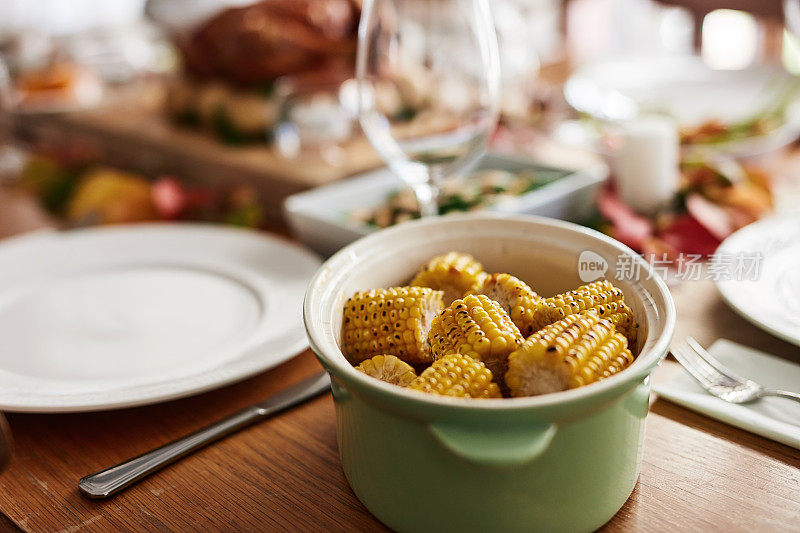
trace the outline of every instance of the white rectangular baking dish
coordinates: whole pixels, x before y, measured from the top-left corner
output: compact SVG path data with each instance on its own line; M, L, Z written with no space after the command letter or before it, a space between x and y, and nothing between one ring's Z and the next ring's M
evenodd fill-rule
M352 210L379 205L389 193L405 185L385 167L289 197L284 201L284 210L287 222L295 237L312 249L325 256L330 255L351 242L378 229L349 219L348 215ZM607 167L599 166L590 170L573 171L543 166L522 157L494 154L484 155L475 167L479 170L488 169L501 169L514 172L532 168L549 174L558 173L563 176L533 191L488 207L490 211L518 214L532 214L579 222L591 217L594 196L600 184L606 179L608 172Z

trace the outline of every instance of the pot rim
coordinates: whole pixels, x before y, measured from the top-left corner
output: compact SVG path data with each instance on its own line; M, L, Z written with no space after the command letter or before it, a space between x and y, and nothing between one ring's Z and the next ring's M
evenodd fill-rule
M361 392L399 401L411 408L435 407L462 411L469 410L492 411L500 410L513 411L556 406L619 395L644 379L658 366L666 355L674 332L676 313L674 303L665 282L641 256L618 241L595 230L565 221L530 215L507 215L489 212L477 214L460 214L412 221L368 235L348 245L325 261L312 279L306 292L303 308L303 319L311 349L329 373ZM643 278L652 282L648 292L660 297L664 308L658 308L661 332L654 342L644 346L632 365L616 375L575 389L521 398L484 399L478 400L423 394L377 380L358 371L347 361L335 338L327 336L320 323L315 322L314 307L330 308L332 297L323 298L326 288L347 278L346 265L351 265L367 250L378 249L379 244L396 236L433 226L483 221L505 221L518 224L530 224L580 233L616 250L619 254L629 256L641 270ZM319 317L325 313L317 309ZM650 324L649 331L657 329Z

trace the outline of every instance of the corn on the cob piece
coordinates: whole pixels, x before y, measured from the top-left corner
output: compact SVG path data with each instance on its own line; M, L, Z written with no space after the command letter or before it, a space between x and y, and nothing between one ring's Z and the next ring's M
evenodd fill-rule
M500 305L484 295L467 295L462 299L458 299L445 309L432 321L429 337L432 355L437 359L454 352L466 355L483 362L498 380L504 375L507 357L523 340L519 330Z
M478 283L485 274L482 265L470 255L456 252L451 252L433 258L421 268L411 281L411 286L421 286L443 291L444 293L443 299L444 305L448 305L453 301L461 297Z
M624 303L622 291L606 280L601 280L580 287L574 290L545 299L540 302L534 314L533 326L536 331L569 315L583 312L589 310L594 310L600 317L609 319L616 327L619 332L626 336L631 347L635 345L638 327L634 319L632 310Z
M627 367L633 360L626 338L615 330L613 323L607 319L601 319L593 310L579 314L573 314L535 333L509 356L505 382L514 397L527 396L576 388L610 376Z
M501 273L485 277L475 288L470 291L471 294L483 294L500 304L509 316L525 338L534 332L534 313L541 297L532 290L526 283L512 275Z
M481 362L466 355L455 353L450 353L437 360L409 385L409 388L424 392L448 396L472 398L502 398L498 384L492 382L493 378L491 371Z
M442 293L429 288L419 287L396 287L356 293L345 303L341 339L342 351L352 364L356 364L375 355L389 354L394 355L410 364L425 363L433 361L428 349L427 340L430 323L442 307Z
M374 378L396 385L403 387L407 386L417 378L416 373L412 367L398 358L392 355L378 355L363 361L354 368Z

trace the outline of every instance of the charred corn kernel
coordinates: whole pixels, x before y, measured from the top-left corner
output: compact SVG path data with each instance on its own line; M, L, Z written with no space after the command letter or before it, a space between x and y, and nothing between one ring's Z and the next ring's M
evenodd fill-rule
M633 360L626 338L615 330L615 326L610 320L601 318L593 311L580 314L573 314L533 334L519 348L509 355L505 381L513 397L528 396L570 389L589 384L612 375L627 367Z
M448 396L472 398L502 398L498 384L493 382L492 372L481 362L466 355L455 353L450 353L439 359L426 369L408 387L423 392Z
M419 287L396 287L355 293L344 305L341 344L342 351L352 364L356 364L375 355L391 354L411 364L432 362L427 342L429 328L431 321L442 308L442 293L429 288Z
M392 355L377 355L360 363L356 369L372 377L398 386L405 387L415 380L417 376L413 368L402 360Z
M524 282L509 274L502 273L487 276L474 288L469 293L474 294L483 294L500 304L509 316L525 338L534 331L534 314L538 302L542 299Z
M425 264L412 280L410 285L427 287L444 292L443 300L445 305L449 305L454 300L460 298L477 284L485 274L482 265L470 255L456 252L451 252L440 256L435 257Z
M519 330L500 305L485 295L467 295L462 299L458 299L445 309L432 321L429 336L429 341L433 358L439 359L450 353L457 353L467 355L484 363L495 376L500 378L504 375L507 357L523 340Z
M616 327L619 332L626 336L631 346L635 344L638 327L633 317L632 311L625 303L623 299L623 292L606 280L601 280L580 287L574 290L545 299L540 302L534 314L533 326L535 331L560 320L567 316L593 309L600 317L609 319Z

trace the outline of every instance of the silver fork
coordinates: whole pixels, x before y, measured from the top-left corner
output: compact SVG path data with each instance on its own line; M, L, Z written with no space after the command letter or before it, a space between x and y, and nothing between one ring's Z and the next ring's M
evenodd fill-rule
M672 349L672 354L691 375L710 393L726 401L738 404L751 402L766 396L773 396L789 399L800 402L800 394L791 392L766 388L757 383L737 375L723 365L710 354L692 337L687 337L685 341Z

